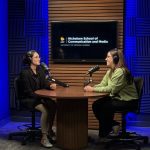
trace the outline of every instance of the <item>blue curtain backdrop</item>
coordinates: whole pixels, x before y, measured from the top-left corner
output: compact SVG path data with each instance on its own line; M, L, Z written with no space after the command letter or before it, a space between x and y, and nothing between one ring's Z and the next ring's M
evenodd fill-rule
M142 77L144 80L144 85L142 101L141 108L141 112L144 113L150 113L150 64L150 15L150 1L148 0L125 0L125 44L124 42L125 48L125 54L128 66L132 72L133 75L136 76Z
M8 30L7 26L8 22L8 4L7 0L0 0L0 121L5 119L8 118L9 114L9 96L8 79Z

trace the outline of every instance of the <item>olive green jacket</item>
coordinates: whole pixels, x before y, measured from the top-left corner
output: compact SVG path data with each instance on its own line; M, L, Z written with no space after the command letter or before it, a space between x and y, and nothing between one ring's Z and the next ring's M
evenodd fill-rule
M134 100L132 99L138 99L138 94L136 90L136 88L134 82L132 84L128 85L125 77L125 73L123 68L117 68L112 74L111 78L110 79L109 74L110 70L109 69L103 78L100 84L95 85L94 87L94 91L97 92L109 92L111 97L115 97L113 98L126 101Z

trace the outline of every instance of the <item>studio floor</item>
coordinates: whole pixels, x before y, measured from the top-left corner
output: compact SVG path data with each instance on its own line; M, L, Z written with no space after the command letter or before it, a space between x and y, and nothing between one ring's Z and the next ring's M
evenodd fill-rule
M43 150L46 148L41 147L40 142L41 141L37 140L33 142L23 146L21 144L21 138L16 138L16 137L12 140L8 140L8 134L12 132L20 130L24 130L25 127L23 125L26 123L22 122L16 122L12 121L14 122L10 122L0 127L0 150ZM128 126L127 129L129 131L134 131L138 133L139 134L145 135L149 137L150 140L150 127L140 127ZM104 149L104 145L102 144L97 144L94 142L88 142L88 146L83 150L102 150ZM98 138L98 131L96 130L89 130L89 137L91 137L95 142ZM141 149L142 150L150 150L150 144L146 145L143 145ZM60 150L55 144L54 147L50 149L52 150ZM133 150L130 148L119 148L119 150ZM114 147L109 148L112 150L116 150L116 148ZM55 131L55 128L54 129Z

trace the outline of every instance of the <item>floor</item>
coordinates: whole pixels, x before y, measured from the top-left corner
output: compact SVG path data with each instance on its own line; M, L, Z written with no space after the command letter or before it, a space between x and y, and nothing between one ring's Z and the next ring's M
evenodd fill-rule
M45 148L41 147L39 141L36 141L32 143L28 143L27 145L23 146L22 147L20 140L22 139L20 138L16 138L13 140L8 140L8 135L11 131L12 132L20 130L23 130L27 127L23 125L26 123L20 122L10 122L0 127L0 150L45 150ZM84 149L87 150L102 150L104 149L104 145L102 144L97 144L95 141L99 138L97 137L98 133L97 130L89 130L89 135L93 140L88 143L88 147ZM126 128L129 130L127 131L134 131L138 133L139 134L145 135L149 137L150 140L150 127L138 127L130 126ZM142 146L141 150L150 150L150 144ZM54 147L50 149L53 150L59 150L61 149L57 148L54 144ZM109 148L112 150L116 150L117 149L113 147ZM119 148L119 150L125 150L125 148ZM131 150L133 149L126 148L126 150ZM54 129L55 131L55 128Z

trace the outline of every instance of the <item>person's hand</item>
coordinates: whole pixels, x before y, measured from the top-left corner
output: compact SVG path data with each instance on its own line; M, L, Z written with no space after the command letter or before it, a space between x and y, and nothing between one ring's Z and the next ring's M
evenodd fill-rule
M57 84L53 83L51 84L50 85L50 89L55 90L56 89L56 85Z
M94 88L88 85L89 86L85 86L84 89L84 91L89 92L93 92Z

